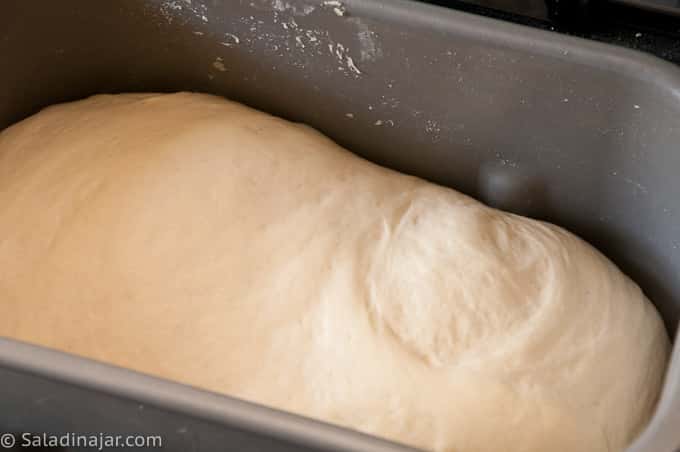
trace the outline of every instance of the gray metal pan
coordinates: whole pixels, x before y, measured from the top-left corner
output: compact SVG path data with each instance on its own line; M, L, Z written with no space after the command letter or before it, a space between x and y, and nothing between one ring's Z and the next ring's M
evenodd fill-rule
M680 16L680 2L677 0L612 0L616 3L636 7L644 10L668 14L675 16Z
M408 1L396 0L350 0L338 5L306 0L122 0L118 2L7 0L0 5L0 128L49 105L101 92L195 90L223 95L269 112L312 125L345 146L378 163L455 188L501 208L552 221L574 231L601 249L639 283L661 312L671 335L675 335L680 312L680 74L676 67L640 53ZM384 441L237 400L6 339L0 341L0 430L47 432L130 432L163 435L166 450L346 450L369 451L405 450ZM676 347L656 416L629 451L671 452L680 445L680 347Z

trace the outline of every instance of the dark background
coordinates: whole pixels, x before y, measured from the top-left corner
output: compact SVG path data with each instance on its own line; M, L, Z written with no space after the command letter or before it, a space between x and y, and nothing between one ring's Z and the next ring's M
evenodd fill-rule
M650 53L680 65L680 2L676 2L677 8L670 6L664 11L655 11L655 3L651 2L648 9L637 6L630 6L626 1L614 0L423 0L431 3L545 29L618 45ZM646 0L636 0L644 7ZM675 2L666 0L670 4Z

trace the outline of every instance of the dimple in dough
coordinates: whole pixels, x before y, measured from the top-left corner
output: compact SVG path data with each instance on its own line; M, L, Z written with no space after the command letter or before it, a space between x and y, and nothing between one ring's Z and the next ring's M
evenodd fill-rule
M590 245L556 226L495 210L453 190L371 164L336 145L316 131L214 96L181 93L172 95L133 94L95 96L83 101L51 107L0 133L0 334L107 362L323 420L423 448L444 451L621 451L647 423L657 398L670 345L658 313L635 284Z

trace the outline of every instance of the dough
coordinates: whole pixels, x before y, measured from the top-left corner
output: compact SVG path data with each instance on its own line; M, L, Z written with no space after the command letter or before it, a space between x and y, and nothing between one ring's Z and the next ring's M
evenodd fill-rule
M320 419L423 448L444 451L611 451L623 449L647 423L657 398L670 345L658 313L633 282L591 246L556 226L495 210L457 192L371 164L345 150L313 130L213 96L181 93L170 95L137 94L96 96L82 101L52 107L0 133L0 334L107 362Z

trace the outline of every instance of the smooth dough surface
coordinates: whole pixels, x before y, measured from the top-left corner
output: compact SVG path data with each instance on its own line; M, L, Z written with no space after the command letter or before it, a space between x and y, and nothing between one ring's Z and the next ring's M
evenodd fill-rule
M670 345L657 311L631 280L588 244L556 226L494 210L460 193L371 164L312 130L213 96L182 93L172 95L133 94L96 96L83 101L51 107L0 133L0 335L37 343L324 420L419 447L443 451L617 451L623 449L647 422L658 394Z

